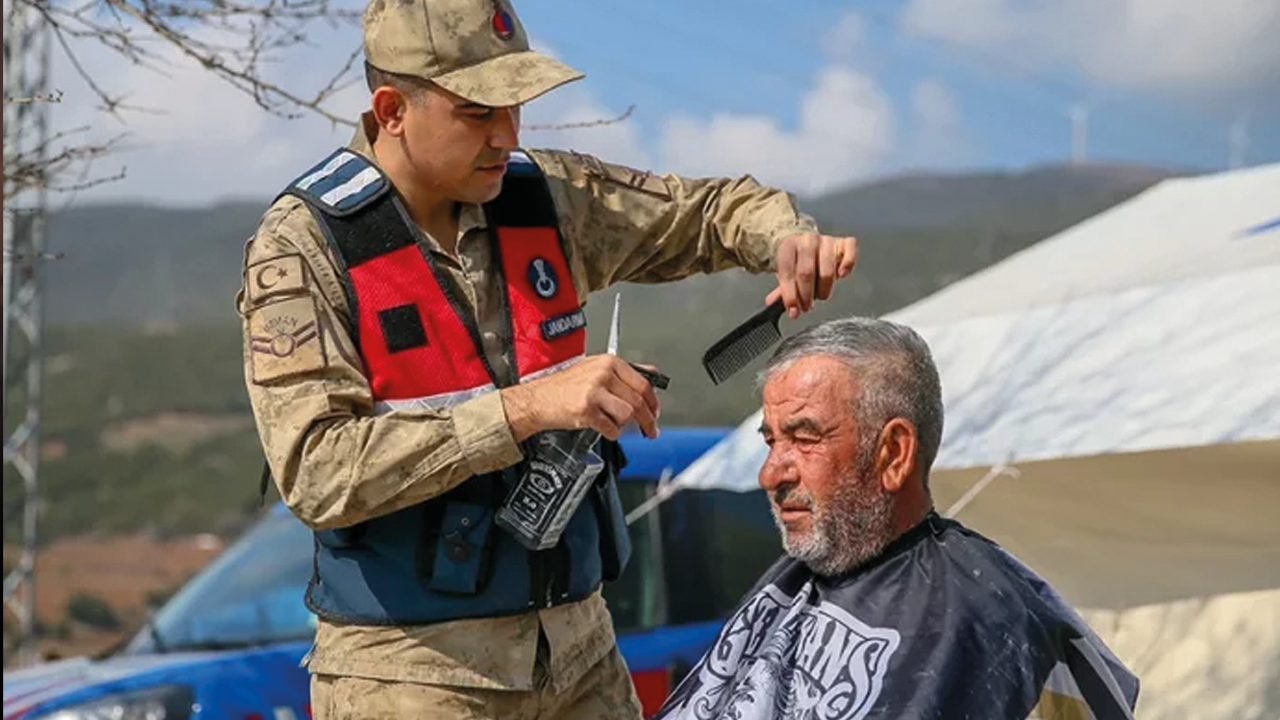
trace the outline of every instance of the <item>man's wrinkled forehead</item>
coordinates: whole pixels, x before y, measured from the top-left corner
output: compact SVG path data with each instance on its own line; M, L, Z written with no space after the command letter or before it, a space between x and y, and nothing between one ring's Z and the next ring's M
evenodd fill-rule
M828 426L846 416L859 391L858 381L843 362L830 356L810 356L799 360L777 371L766 380L763 386L761 431L791 434L802 430Z
M800 358L774 371L765 382L762 388L763 401L767 405L785 406L795 402L819 403L828 400L837 400L835 396L845 394L852 389L853 379L847 366L837 358L825 355L816 355Z
M771 419L766 412L763 416L757 431L762 435L769 436L778 433L789 435L804 431L818 433L824 429L819 419L801 412L783 417Z
M821 392L804 392L799 391L766 394L765 401L762 405L762 415L759 430L767 436L778 434L790 435L803 430L818 431L833 414L831 404L835 401L828 395Z

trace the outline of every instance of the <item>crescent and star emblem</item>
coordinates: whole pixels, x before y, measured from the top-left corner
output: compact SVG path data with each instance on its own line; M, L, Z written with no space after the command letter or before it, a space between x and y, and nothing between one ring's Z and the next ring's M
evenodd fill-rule
M274 287L282 280L288 276L288 271L282 267L274 264L269 264L259 269L255 276L255 281L258 287L263 290L268 290Z

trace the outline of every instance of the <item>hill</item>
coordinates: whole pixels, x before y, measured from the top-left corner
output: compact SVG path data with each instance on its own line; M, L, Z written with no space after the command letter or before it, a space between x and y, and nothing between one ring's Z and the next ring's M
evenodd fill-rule
M1036 167L1024 171L907 175L862 185L801 203L831 233L855 233L863 243L860 283L884 279L894 281L862 299L876 302L875 311L890 309L921 295L919 279L939 269L946 278L966 274L1136 193L1173 173L1161 169L1138 166L1089 165ZM165 327L197 321L229 320L245 242L254 231L265 202L224 202L205 208L170 208L136 204L77 205L49 217L49 250L62 258L48 265L46 318L52 326L74 323L111 323ZM665 287L662 294L704 299L709 291L696 283ZM734 284L733 273L701 285L717 288ZM890 286L901 287L902 293L882 294Z
M1011 227L1027 220L1025 227L1035 228L1035 223L1051 220L1055 211L1070 216L1076 210L1113 204L1116 198L1129 196L1136 188L1144 188L1173 175L1169 170L1135 165L1090 164L1039 166L1016 172L991 171L956 174L916 173L892 177L822 196L807 204L808 211L835 225L868 229L923 230L984 225Z
M265 204L234 202L203 208L167 208L136 204L81 205L49 216L47 250L61 258L48 264L46 313L49 325L116 323L127 326L168 326L195 321L233 319L233 295L238 285L243 246L255 229Z
M238 283L243 242L254 231L261 204L227 203L208 208L171 209L132 205L80 206L50 217L50 250L63 254L48 273L48 357L41 476L47 504L42 533L46 538L85 533L233 533L253 514L261 459L243 387L240 341L231 302ZM803 204L828 232L857 234L861 248L858 270L832 301L786 330L842 314L881 314L901 307L1137 193L1171 173L1149 168L1045 167L1020 172L909 176L853 188ZM721 386L712 386L697 360L710 342L760 307L772 279L731 272L660 287L624 285L621 351L631 359L657 363L674 381L663 397L663 424L734 424L758 405L748 371ZM21 484L6 471L4 482L5 535L11 540L21 524L12 522L22 497ZM588 305L591 327L607 328L612 289ZM605 331L597 329L588 336L591 351L603 350Z

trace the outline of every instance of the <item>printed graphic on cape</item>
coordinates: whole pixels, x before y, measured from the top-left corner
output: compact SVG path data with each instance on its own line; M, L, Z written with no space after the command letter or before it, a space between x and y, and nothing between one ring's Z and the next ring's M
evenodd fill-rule
M686 720L764 720L769 719L862 720L879 698L889 660L899 646L900 636L896 630L870 627L832 603L809 604L812 583L806 583L791 597L772 584L762 589L727 622L712 648L672 697L664 718Z

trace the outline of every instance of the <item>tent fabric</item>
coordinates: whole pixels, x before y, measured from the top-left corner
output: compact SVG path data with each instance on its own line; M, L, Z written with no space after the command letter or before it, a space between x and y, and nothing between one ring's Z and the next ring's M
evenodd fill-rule
M991 537L1046 578L1076 607L1122 610L1218 594L1280 589L1280 524L1273 519L1280 504L1280 440L1020 463L1017 476L998 477L957 515L957 519ZM985 473L978 468L940 472L930 480L937 508L947 509Z
M1243 170L1163 181L1127 201L1106 210L894 313L894 317L909 324L933 326L984 315L994 315L1087 297L1112 294L1138 287L1167 285L1186 280L1224 276L1280 262L1280 165L1275 164Z
M1280 438L1280 205L1280 164L1214 175L1164 181L1142 194L886 317L915 328L930 344L941 373L946 413L943 444L934 469L945 470L1040 460ZM757 436L758 411L675 480L678 487L753 490L766 448Z
M1140 679L1141 690L1135 716L1141 720L1271 720L1280 714L1280 664L1276 660L1280 639L1280 589L1189 599L1116 611L1083 611L1082 616L1105 640L1112 649Z

